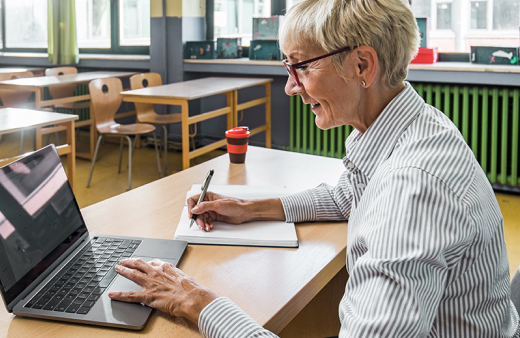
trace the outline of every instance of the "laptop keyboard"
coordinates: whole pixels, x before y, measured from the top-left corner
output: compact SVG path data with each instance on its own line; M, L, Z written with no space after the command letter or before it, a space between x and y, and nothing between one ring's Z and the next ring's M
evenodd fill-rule
M128 240L100 237L95 237L83 249L23 307L86 315L94 305L111 282L116 277L115 266L120 260L131 257L141 242L140 240Z

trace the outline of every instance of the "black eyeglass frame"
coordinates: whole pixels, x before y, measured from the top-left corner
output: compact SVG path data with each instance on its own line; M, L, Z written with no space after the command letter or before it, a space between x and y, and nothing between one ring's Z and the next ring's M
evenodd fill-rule
M326 54L307 60L292 64L288 62L288 59L285 59L282 61L289 75L294 77L299 88L301 86L296 70L297 69L302 66L309 63L337 54L347 51L351 50L351 48L349 47L345 47L339 50Z

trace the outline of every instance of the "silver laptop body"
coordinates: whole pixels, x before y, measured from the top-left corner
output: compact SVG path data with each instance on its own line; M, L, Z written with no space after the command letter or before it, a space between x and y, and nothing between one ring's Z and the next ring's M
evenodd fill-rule
M17 161L0 168L0 290L7 310L15 315L131 329L143 329L152 309L144 305L114 301L108 298L107 291L142 291L139 286L115 273L114 266L122 259L129 257L138 257L148 261L158 258L177 265L187 245L184 241L126 237L122 236L91 235L88 231L54 145L49 145Z

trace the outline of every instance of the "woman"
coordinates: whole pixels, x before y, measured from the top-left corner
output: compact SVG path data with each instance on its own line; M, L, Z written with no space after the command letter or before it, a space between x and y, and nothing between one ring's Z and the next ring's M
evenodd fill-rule
M334 188L326 185L279 199L247 201L207 193L207 201L195 206L197 195L188 200L190 212L199 215L196 222L204 231L211 231L214 220L238 223L259 219L274 219L298 222L316 220L349 220L347 267L350 276L339 308L341 324L340 337L509 337L518 336L518 314L510 302L508 260L504 240L502 216L489 182L455 126L439 111L425 103L405 80L407 66L417 50L419 40L417 26L408 4L400 0L306 0L291 8L280 31L280 45L288 58L284 63L290 75L286 87L287 95L300 95L305 103L311 104L319 128L326 129L347 124L356 127L346 141L345 171ZM256 323L227 298L220 298L177 269L165 263L127 260L116 270L144 287L143 292L135 294L111 293L113 299L144 303L177 316L183 316L198 324L204 336L219 337L274 336Z

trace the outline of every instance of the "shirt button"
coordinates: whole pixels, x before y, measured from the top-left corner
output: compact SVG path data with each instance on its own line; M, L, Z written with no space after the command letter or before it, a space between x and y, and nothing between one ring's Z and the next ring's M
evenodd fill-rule
M347 165L347 167L352 169L353 167L354 169L354 164L351 162L350 161Z
M363 189L365 186L366 185L362 183L358 183L357 186L358 188Z

